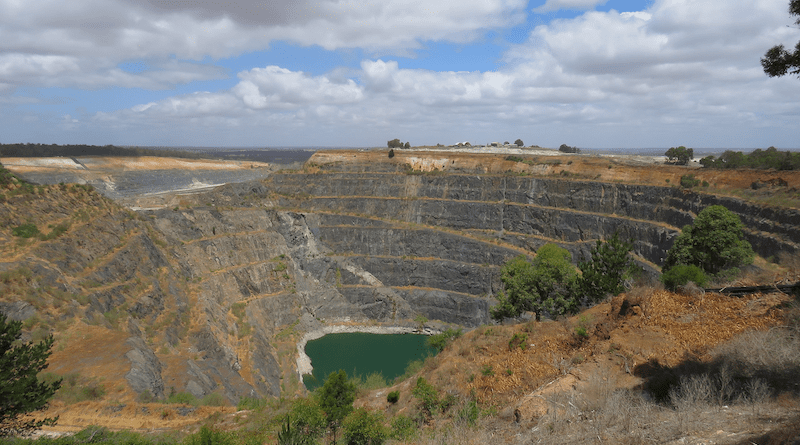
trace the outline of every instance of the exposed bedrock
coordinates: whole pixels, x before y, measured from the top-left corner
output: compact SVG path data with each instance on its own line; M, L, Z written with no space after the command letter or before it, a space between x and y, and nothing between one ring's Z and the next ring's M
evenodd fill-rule
M306 331L343 322L411 326L416 316L467 327L489 322L489 309L500 287L500 269L507 260L521 254L529 254L545 243L555 242L571 251L574 261L587 254L595 241L619 232L623 239L632 239L639 263L654 272L682 226L690 223L703 207L720 203L738 214L748 228L747 237L762 257L799 250L800 216L796 210L774 208L670 188L529 177L467 174L343 173L323 170L320 174L279 173L261 182L231 184L197 197L198 206L133 213L98 198L75 215L71 228L59 238L32 244L24 258L0 264L0 271L8 272L8 283L0 283L0 290L27 286L46 290L58 298L38 307L35 292L3 300L0 309L16 318L44 317L59 304L64 314L112 329L128 317L131 337L126 344L129 367L124 377L133 390L164 396L165 386L200 397L216 392L235 402L243 396L278 395L290 390L296 346L290 344ZM10 228L26 222L19 210L6 204L5 222ZM51 199L51 206L60 206L64 199ZM41 214L59 214L45 208ZM380 164L377 170L393 171Z
M748 203L737 199L693 192L676 188L547 178L483 175L417 175L390 173L332 173L319 174L274 174L267 180L268 186L284 196L299 198L290 201L305 209L371 215L411 222L463 229L503 230L550 238L555 241L572 242L606 238L616 230L635 241L634 252L653 263L661 264L665 252L671 245L679 229L692 222L697 213L709 205L721 204L739 215L747 229L746 236L758 254L771 257L777 251L796 252L800 247L800 212L795 209L778 208Z
M199 282L194 327L188 336L198 355L192 362L183 389L199 396L218 390L233 401L250 394L280 394L283 369L273 339L280 332L307 314L318 320L367 322L373 320L391 323L405 323L421 314L430 319L472 327L488 321L489 299L479 297L496 293L499 281L499 264L523 252L439 230L401 228L377 219L274 210L254 204L250 207L234 207L226 209L197 208L177 211L165 210L147 213L172 250L171 257L187 280ZM155 286L152 295L141 299L135 310L145 316L159 307L158 290ZM242 197L252 188L244 187Z

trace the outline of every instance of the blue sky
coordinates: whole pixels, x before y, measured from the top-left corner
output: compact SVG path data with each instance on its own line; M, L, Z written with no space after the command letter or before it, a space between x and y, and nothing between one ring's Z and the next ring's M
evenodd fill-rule
M788 13L788 0L461 0L401 0L357 1L275 0L270 2L198 0L176 2L164 0L0 0L0 142L263 147L288 146L381 146L394 137L418 145L469 141L476 144L520 138L527 144L556 147L563 143L588 148L634 148L684 145L699 148L800 148L800 78L767 78L758 62L768 48L779 43L793 48L800 35Z

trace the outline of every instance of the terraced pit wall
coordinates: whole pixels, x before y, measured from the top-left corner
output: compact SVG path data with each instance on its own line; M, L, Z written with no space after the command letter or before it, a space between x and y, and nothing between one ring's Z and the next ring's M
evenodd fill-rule
M191 206L133 213L94 193L63 186L24 196L10 196L0 207L2 250L9 259L0 263L0 270L9 273L0 286L4 292L0 309L20 319L37 318L61 339L51 369L100 376L110 387L124 387L138 396L146 391L161 398L173 388L199 397L218 392L234 403L244 396L290 395L302 391L296 370L297 344L307 334L335 325L417 328L420 315L430 320L425 326L444 328L450 323L469 328L490 322L489 310L499 289L501 264L520 254L530 254L544 244L552 241L568 249L577 261L592 245L618 231L621 237L633 240L638 265L655 274L679 230L707 205L722 204L739 215L747 227L747 237L759 254L768 257L780 251L797 252L800 235L798 210L754 205L742 201L672 188L527 175L489 174L477 166L423 174L399 162L324 162L315 155L303 171L273 173L263 181L226 185L212 192L194 195ZM70 220L69 230L56 239L18 242L9 229L30 220L42 227ZM23 267L31 270L30 276L13 272Z

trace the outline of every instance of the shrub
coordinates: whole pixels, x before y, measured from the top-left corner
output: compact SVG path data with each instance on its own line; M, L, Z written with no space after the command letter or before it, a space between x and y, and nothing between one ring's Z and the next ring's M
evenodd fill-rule
M315 400L311 399L299 399L292 406L289 416L292 420L291 425L299 432L306 436L314 438L319 438L324 434L326 426L326 421L325 414Z
M391 438L400 441L408 441L416 438L418 432L417 427L413 419L401 414L394 417L391 422L391 431L389 435Z
M188 392L177 392L169 395L166 400L166 403L171 404L198 405L198 401L196 397L192 394Z
M31 238L37 236L39 236L40 232L38 228L35 224L30 223L26 223L18 226L12 229L12 235L23 238Z
M525 333L515 333L509 341L508 346L510 351L512 351L518 347L525 350L527 346L528 335Z
M281 426L281 429L278 433L277 440L278 445L311 445L317 442L315 442L314 438L305 434L297 428L293 428L289 417L288 415L285 421Z
M45 235L41 235L40 238L45 241L54 239L60 236L70 229L70 223L63 223L55 226L49 234Z
M263 398L249 397L242 397L239 401L237 405L237 410L255 410L263 408L268 406L267 399Z
M689 265L681 264L671 268L661 276L661 280L665 287L674 292L678 286L682 286L691 281L701 287L706 285L709 280L701 268L695 265Z
M682 175L680 179L680 183L683 188L692 188L701 184L701 180L695 178L693 174L686 175Z
M458 415L459 420L466 423L474 426L480 414L480 409L476 401L470 400L459 410Z
M420 359L410 361L404 371L403 375L399 376L395 378L395 382L401 381L415 374L421 370L424 366L424 362L422 359Z
M443 351L450 342L455 339L462 335L462 331L459 327L459 329L448 328L448 329L441 333L430 336L426 341L427 345L435 349L439 352Z
M214 406L216 407L227 406L229 405L228 401L225 397L220 394L216 393L212 393L204 396L200 399L199 404L203 406Z
M377 411L372 411L365 408L357 408L344 419L343 426L345 443L349 445L382 445L388 436L388 432L384 425L384 417L382 413Z
M399 391L393 391L388 393L387 398L387 402L392 403L397 403L399 399L399 395L400 395Z
M198 433L188 436L184 442L187 445L232 445L235 443L233 434L212 429L206 426L203 426Z
M438 397L438 393L435 387L427 382L423 377L419 377L413 389L412 387L412 395L419 400L421 410L428 416L430 416L440 408L440 402Z
M356 375L354 374L350 381L352 383L360 390L371 390L381 388L388 386L388 382L386 380L383 376L381 372L374 372L369 374L365 377L360 375Z

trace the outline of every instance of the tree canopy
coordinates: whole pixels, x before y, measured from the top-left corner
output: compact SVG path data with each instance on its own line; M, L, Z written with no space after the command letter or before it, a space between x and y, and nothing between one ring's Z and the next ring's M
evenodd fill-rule
M625 280L630 278L636 269L633 259L630 255L633 243L620 240L616 232L608 241L598 240L596 246L592 248L590 259L581 261L578 266L583 274L577 274L577 269L571 262L571 255L567 250L554 244L547 244L540 247L532 261L521 255L507 262L501 269L501 279L505 286L505 291L498 296L498 304L491 309L492 318L499 319L519 316L523 311L533 311L538 319L545 313L552 317L573 313L578 309L579 302L585 297L590 303L595 303L610 295L616 295L624 290Z
M385 418L381 411L373 411L362 407L356 409L344 419L343 425L345 441L347 445L382 445L388 436L387 428L384 425Z
M332 372L319 390L319 406L325 414L328 426L333 431L335 443L336 432L339 426L345 417L352 412L357 390L355 384L349 381L345 371L341 370L337 372Z
M684 146L680 146L678 147L672 147L665 152L665 156L667 156L669 163L680 165L687 165L694 157L692 148L688 148L688 149Z
M519 147L520 147L524 146L524 142L520 139L518 139L513 143L516 145Z
M744 239L742 222L738 216L723 206L716 205L707 207L699 213L693 224L685 226L669 251L663 267L664 272L679 264L699 266L704 272L714 275L726 270L751 263L755 255L750 244Z
M617 295L625 290L625 281L631 278L636 269L633 259L630 255L633 245L630 241L621 241L616 231L610 240L604 241L598 240L595 247L591 248L591 255L589 260L581 261L578 266L582 273L580 282L583 295L587 296L591 302L600 301L608 295Z
M789 74L794 74L800 76L800 41L798 41L793 52L788 51L782 44L773 47L767 51L761 62L764 72L770 77L780 77ZM798 18L795 22L796 25L800 25L800 0L791 0L789 6L789 14Z
M16 321L9 321L4 314L0 314L0 436L19 434L47 425L55 424L57 418L49 418L37 421L26 416L26 414L45 408L49 400L61 386L61 379L48 383L38 379L37 374L47 367L47 360L50 354L54 339L51 335L38 344L20 342L22 322Z
M800 152L784 151L780 151L772 146L764 150L757 149L750 153L746 154L739 151L726 150L719 157L709 156L704 157L700 160L700 164L707 168L729 169L736 168L750 168L765 169L788 170L796 170L800 169Z
M532 261L521 255L506 263L501 270L501 279L505 285L506 294L498 296L500 303L492 309L492 315L496 318L514 317L525 311L533 311L538 319L544 311L553 316L561 315L574 311L577 306L575 291L578 277L575 267L571 262L571 256L568 251L554 244L546 244L540 248Z

